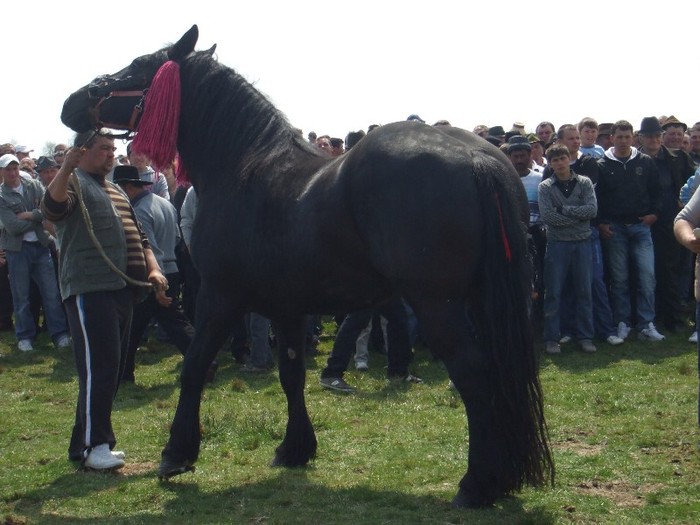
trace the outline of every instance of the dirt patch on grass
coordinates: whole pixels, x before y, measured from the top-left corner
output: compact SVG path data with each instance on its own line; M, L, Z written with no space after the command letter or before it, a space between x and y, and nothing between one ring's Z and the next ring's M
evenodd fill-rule
M594 456L600 454L605 446L601 444L593 445L582 442L576 438L572 437L566 439L566 441L553 444L554 448L560 449L560 450L572 452L580 456Z
M645 505L647 500L646 496L663 488L661 484L650 484L636 485L623 481L615 481L605 482L591 481L578 484L578 490L586 494L603 497L613 502L616 506L626 508L639 508Z
M119 470L119 473L124 476L134 476L146 474L151 473L155 473L158 466L158 464L154 462L132 463L127 462L123 468Z

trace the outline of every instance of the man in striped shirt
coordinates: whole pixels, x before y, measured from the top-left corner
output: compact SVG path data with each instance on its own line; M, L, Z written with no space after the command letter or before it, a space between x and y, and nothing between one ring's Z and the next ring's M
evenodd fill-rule
M59 282L71 332L79 383L79 388L75 422L69 447L69 458L95 470L109 470L124 467L124 452L113 451L116 441L111 422L112 406L126 358L134 298L139 287L134 282L148 280L158 294L165 294L167 281L160 269L145 236L141 231L127 196L115 185L105 179L114 164L114 139L106 133L91 131L77 135L58 173L47 189L42 205L44 216L55 223L59 250Z

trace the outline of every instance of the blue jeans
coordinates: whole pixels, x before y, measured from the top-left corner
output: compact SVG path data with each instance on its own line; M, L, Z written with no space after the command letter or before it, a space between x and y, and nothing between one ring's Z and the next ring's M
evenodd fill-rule
M604 262L602 249L599 232L597 227L591 227L591 233L592 263L592 293L594 324L595 330L600 339L604 340L611 335L617 335L616 327L613 323L613 317L606 283L604 277Z
M29 242L23 241L21 251L6 251L8 268L10 276L10 284L14 307L16 336L18 340L28 339L33 341L36 336L36 326L30 308L30 283L33 279L40 290L46 324L49 332L54 342L61 336L68 333L68 328L65 313L60 296L51 255L49 248L43 246L38 242Z
M606 284L604 278L604 261L598 228L592 225L590 239L591 247L592 279L592 294L594 331L596 336L602 340L606 340L609 336L617 334L616 328L613 324L613 317ZM565 293L561 305L561 334L573 336L575 330L575 296L571 293ZM565 286L565 290L572 290L570 278Z
M610 267L611 291L611 300L615 324L622 322L631 325L632 316L629 280L629 265L633 264L637 270L636 319L636 328L642 329L655 319L655 290L656 284L654 268L654 253L650 227L640 223L626 225L619 223L611 223L612 234L611 238L605 241Z
M560 338L560 309L562 293L567 276L570 276L576 298L576 314L575 318L576 330L575 337L579 340L592 340L594 335L593 322L591 282L592 271L591 260L591 244L589 239L578 241L563 241L549 240L547 244L544 261L544 341L549 342L557 342Z

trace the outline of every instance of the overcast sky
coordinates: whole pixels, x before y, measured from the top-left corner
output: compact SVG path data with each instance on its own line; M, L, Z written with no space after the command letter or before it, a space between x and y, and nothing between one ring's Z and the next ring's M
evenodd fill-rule
M510 126L518 120L532 130L540 120L550 120L557 126L591 116L600 122L627 119L636 127L644 116L672 114L690 125L700 120L699 87L700 65L693 49L700 22L699 1L648 3L616 0L579 2L539 0L414 1L348 0L341 2L254 1L238 2L199 0L192 2L148 0L101 3L67 0L52 2L25 0L3 23L5 57L1 91L0 142L24 143L41 155L46 142L67 142L74 134L59 121L63 102L69 94L98 75L118 71L137 56L148 54L176 40L194 23L200 28L199 50L217 44L218 61L233 68L263 91L297 128L340 137L374 123L385 124L417 113L430 124L442 118L469 130L478 124Z

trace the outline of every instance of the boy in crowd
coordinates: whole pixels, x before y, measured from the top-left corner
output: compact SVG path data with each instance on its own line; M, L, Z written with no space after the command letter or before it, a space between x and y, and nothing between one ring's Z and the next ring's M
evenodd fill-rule
M597 351L592 341L594 333L591 285L592 268L591 264L590 221L597 215L597 203L593 184L587 177L576 174L570 167L570 152L564 144L556 143L547 150L546 157L554 176L542 181L538 188L538 199L541 220L547 225L547 244L544 263L544 329L545 351L549 354L560 354L560 313L561 295L567 275L571 275L576 301L576 336L583 351L590 353Z
M596 142L598 138L599 128L597 121L589 117L585 117L579 122L578 127L581 142L579 150L582 154L586 154L591 156L594 158L599 158L603 156L605 152L602 146L598 145Z

